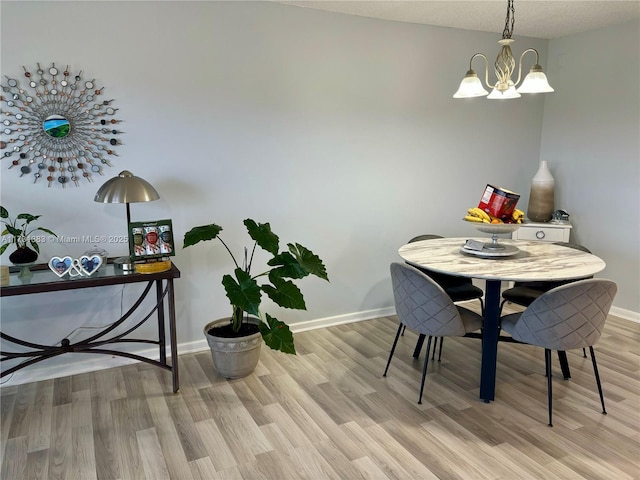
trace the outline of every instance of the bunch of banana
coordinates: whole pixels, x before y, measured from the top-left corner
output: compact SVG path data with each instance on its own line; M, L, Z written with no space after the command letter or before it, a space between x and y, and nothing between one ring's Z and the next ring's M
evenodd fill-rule
M512 213L512 219L514 223L518 223L519 224L523 223L524 219L524 215L525 215L523 211L518 209L514 209Z
M468 209L468 213L464 218L464 220L472 222L485 223L491 223L491 217L485 212L481 209L477 207L473 207Z

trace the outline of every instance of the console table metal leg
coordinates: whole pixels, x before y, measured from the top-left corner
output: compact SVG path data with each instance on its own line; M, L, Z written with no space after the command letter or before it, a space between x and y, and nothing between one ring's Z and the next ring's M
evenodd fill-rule
M166 365L167 364L166 357L166 345L165 326L164 307L164 303L162 287L162 280L156 280L156 295L158 308L157 311L158 328L159 344L159 350L160 362Z
M172 372L173 392L177 393L179 389L178 355L177 350L176 323L174 289L173 279L168 279L168 292L169 314L169 324L170 334L171 352Z

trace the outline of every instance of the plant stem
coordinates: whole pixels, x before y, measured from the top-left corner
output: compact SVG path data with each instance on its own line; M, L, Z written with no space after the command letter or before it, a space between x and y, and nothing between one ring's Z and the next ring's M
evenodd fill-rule
M233 254L227 245L222 239L219 235L218 237L217 237L224 246L230 255L236 267L236 268L240 268Z
M247 272L250 272L251 267L253 260L253 259L257 244L257 242L254 242L250 259L247 269Z
M242 322L243 314L244 313L242 309L238 307L235 307L233 312L232 321L232 328L235 332L239 331Z

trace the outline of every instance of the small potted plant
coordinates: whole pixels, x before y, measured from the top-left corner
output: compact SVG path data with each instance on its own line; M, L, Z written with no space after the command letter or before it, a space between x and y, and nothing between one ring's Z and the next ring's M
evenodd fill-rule
M6 228L2 231L3 242L0 248L0 255L12 244L16 244L16 250L10 254L9 260L16 265L20 265L33 263L37 258L40 251L37 239L33 234L38 231L44 232L57 238L57 235L49 229L42 227L30 227L31 223L39 219L42 215L34 215L26 213L20 213L12 220L6 208L0 205L0 217Z
M245 219L244 224L253 242L250 252L246 247L240 264L228 246L219 235L223 228L215 224L194 227L184 235L184 249L200 242L218 239L230 255L235 267L232 274L225 274L221 281L231 305L231 317L212 321L205 326L204 331L211 349L214 363L219 373L227 378L238 378L250 374L258 363L262 340L272 349L292 354L296 353L292 334L288 325L260 309L263 293L280 307L303 310L307 310L303 295L294 282L311 274L328 281L326 269L321 259L310 250L299 244L287 243L287 250L280 251L279 238L272 230L269 223L257 223L251 219ZM255 275L251 274L256 246L271 255L265 270Z

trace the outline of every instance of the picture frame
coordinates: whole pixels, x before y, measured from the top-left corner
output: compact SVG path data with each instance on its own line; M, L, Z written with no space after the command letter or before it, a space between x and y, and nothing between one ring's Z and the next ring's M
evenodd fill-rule
M128 226L129 247L131 260L136 263L155 262L175 255L175 248L172 223L171 219L165 219L161 220L137 222L130 222Z

